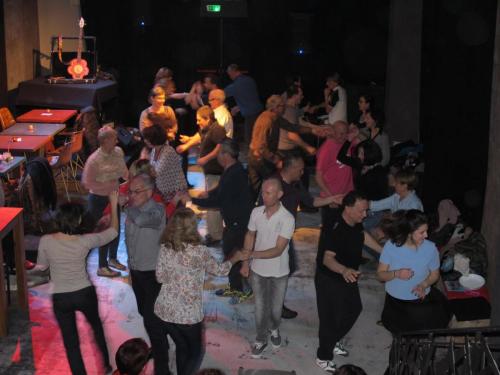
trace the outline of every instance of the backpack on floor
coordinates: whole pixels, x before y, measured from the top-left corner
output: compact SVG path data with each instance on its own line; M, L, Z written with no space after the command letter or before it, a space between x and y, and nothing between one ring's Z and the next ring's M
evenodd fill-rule
M470 273L478 274L486 278L487 274L488 264L486 242L481 233L477 232L473 232L468 238L458 242L443 255L443 259L449 256L453 257L456 254L460 254L470 259L469 265Z

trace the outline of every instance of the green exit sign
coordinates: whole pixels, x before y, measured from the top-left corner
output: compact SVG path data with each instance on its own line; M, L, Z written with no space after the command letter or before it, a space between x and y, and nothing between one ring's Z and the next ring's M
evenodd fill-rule
M207 5L206 6L207 12L217 13L221 12L221 5L219 4L209 4Z

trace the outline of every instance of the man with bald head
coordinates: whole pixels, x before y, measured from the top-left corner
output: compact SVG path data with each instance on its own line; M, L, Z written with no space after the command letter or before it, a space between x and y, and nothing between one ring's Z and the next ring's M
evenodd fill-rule
M210 106L214 112L215 118L220 126L224 127L226 134L227 138L233 138L233 121L231 113L229 112L224 103L225 101L225 94L223 90L219 89L214 89L209 92L208 100Z
M336 121L330 128L327 138L319 149L317 154L316 173L316 180L321 190L320 197L328 197L333 195L346 194L354 189L353 176L351 167L338 161L337 156L348 136L348 126L346 122L342 121ZM337 221L340 215L339 209L334 205L321 208L322 225L318 247L318 251L324 251L327 233L329 233ZM351 154L353 150L352 145L347 154Z
M289 258L288 254L289 242L294 232L295 220L293 216L282 204L280 199L283 195L282 182L276 178L269 178L262 183L262 194L263 206L255 207L251 214L244 243L244 250L252 252L249 261L244 262L241 273L245 276L249 276L255 299L256 340L252 347L252 356L259 359L267 346L269 333L272 346L276 348L281 345L281 336L279 330L283 303L286 291L289 271Z

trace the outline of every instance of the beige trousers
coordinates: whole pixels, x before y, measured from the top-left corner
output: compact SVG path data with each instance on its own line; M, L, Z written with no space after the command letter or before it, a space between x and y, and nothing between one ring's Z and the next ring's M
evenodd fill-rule
M221 240L223 232L223 222L222 217L218 208L208 208L207 211L206 221L207 223L207 234L210 235L213 240ZM214 188L219 184L220 175L205 175L205 181L206 191L212 190Z

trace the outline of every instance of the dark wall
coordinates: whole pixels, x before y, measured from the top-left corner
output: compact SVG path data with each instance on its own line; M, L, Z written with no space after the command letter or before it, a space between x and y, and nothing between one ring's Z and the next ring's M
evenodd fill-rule
M376 1L362 0L309 0L248 0L248 18L224 19L223 28L224 67L231 63L236 62L256 78L262 98L284 90L285 75L298 72L303 75L307 95L313 102L321 100L325 75L330 72L339 70L347 83L365 87L372 85L378 93L385 79L385 69L389 0ZM174 70L176 83L180 90L188 90L194 80L200 78L199 69L217 69L219 65L219 20L211 18L200 18L200 0L182 0L129 2L116 0L101 2L81 0L82 13L87 22L86 33L97 36L99 59L104 69L115 68L120 75L121 120L131 125L135 123L141 110L147 105L146 96L156 71L160 66L167 66ZM298 30L291 21L293 13L305 14L309 21L305 31ZM311 49L303 55L296 53L297 38L307 38ZM142 19L146 25L139 26Z
M495 30L496 0L477 1L471 0L452 1L442 0L427 0L424 4L422 83L422 139L425 146L426 165L424 202L427 211L434 209L439 200L445 198L453 198L471 217L472 222L478 227L482 216L482 202L486 176L490 108L493 47ZM474 207L466 210L466 205Z

